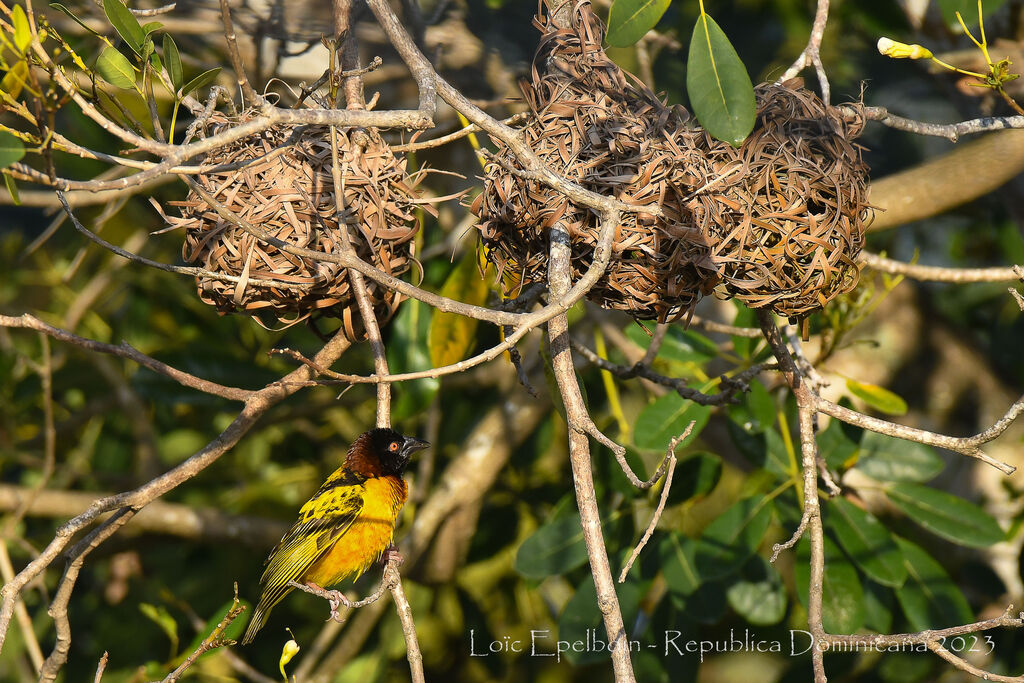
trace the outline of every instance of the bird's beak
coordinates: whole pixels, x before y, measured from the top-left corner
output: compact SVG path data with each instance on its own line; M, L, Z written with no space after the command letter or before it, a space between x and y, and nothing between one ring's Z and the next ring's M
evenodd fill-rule
M416 451L424 449L430 446L430 442L412 437L405 437L404 443L402 451L403 456L407 459Z

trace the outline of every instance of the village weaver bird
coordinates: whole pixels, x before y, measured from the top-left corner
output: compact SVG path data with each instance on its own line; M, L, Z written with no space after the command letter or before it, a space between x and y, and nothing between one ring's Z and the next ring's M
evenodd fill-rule
M397 517L407 498L407 485L402 476L412 453L428 446L428 442L402 435L391 429L379 428L363 433L353 443L342 466L332 473L310 500L301 507L298 519L269 555L261 580L262 594L241 642L248 645L262 627L272 608L293 590L292 581L317 589L330 587L350 576L357 578L391 546ZM346 602L338 592L336 600Z

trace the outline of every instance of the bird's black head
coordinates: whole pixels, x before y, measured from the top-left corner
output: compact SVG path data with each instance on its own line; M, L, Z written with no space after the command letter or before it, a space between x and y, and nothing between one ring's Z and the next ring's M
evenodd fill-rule
M384 474L399 476L403 473L413 452L426 448L430 445L427 441L405 436L390 428L377 428L366 433L356 442L366 440L366 445L379 462Z

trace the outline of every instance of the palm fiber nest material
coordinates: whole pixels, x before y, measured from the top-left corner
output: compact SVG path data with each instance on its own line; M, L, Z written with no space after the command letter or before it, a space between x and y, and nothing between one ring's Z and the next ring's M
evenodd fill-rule
M793 320L802 318L855 287L860 274L856 261L864 242L864 226L870 212L867 202L868 170L861 158L861 148L851 142L861 131L864 119L846 120L834 107L826 107L814 93L788 83L779 85L763 84L756 87L757 119L753 132L738 149L704 135L705 156L701 164L690 169L699 185L708 184L708 189L698 194L688 206L712 245L711 256L722 278L725 291L752 308L766 307ZM725 182L714 183L710 181L731 172L735 174Z
M718 280L706 237L693 224L686 206L687 182L677 159L685 154L695 134L673 108L669 108L642 85L630 85L623 71L606 56L601 46L603 27L588 6L577 7L575 27L561 30L541 16L534 23L544 34L534 60L531 82L522 89L535 116L522 132L528 144L552 170L588 189L634 205L661 207L662 218L643 213L625 213L616 231L609 268L587 296L607 308L627 311L637 319L671 320L691 310L701 295L710 292ZM523 283L547 281L548 229L559 220L568 228L573 272L576 279L589 267L599 234L599 216L543 184L517 175L514 171L522 168L510 150L497 140L498 150L485 178L483 191L471 208L482 219L478 226L487 257L495 264L502 280Z
M757 87L758 114L755 129L739 149L712 138L679 107L670 108L608 59L600 45L604 29L587 2L576 2L572 29L560 29L541 16L534 22L543 34L533 65L532 80L523 92L535 116L523 130L526 141L552 169L586 188L631 204L660 206L664 217L625 213L616 234L609 269L588 296L604 307L627 311L637 319L671 320L691 311L698 299L716 287L723 296L738 298L751 307L766 307L790 318L801 318L856 285L859 272L855 261L863 242L867 179L859 148L850 142L859 134L862 121L850 123L808 91L791 83ZM515 173L522 168L508 148L496 140L498 150L484 180L484 191L473 204L485 252L508 283L546 280L549 227L561 220L571 234L573 275L578 278L590 264L599 229L597 216L551 189Z
M202 276L196 277L200 299L223 312L242 312L256 316L269 315L279 323L292 324L315 314L341 318L348 338L355 340L363 336L362 325L345 266L286 253L226 220L192 190L185 200L170 203L181 208L181 218L167 216L169 223L186 229L183 257L187 262L196 263L213 272L241 277L238 283ZM237 216L289 244L319 252L341 254L342 248L334 189L329 128L281 126L250 136L224 147L205 159L199 181L216 200ZM415 188L422 174L406 175L406 158L395 155L375 130L362 130L358 137L347 130L338 130L338 152L342 175L344 217L354 249L361 259L394 276L405 273L413 262L412 248L417 226L415 208L430 210ZM367 291L380 324L391 318L400 300L397 293L366 277Z

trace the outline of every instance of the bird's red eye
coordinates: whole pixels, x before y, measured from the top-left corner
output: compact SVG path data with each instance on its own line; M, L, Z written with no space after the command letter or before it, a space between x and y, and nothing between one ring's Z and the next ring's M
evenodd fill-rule
M397 452L399 449L399 443L397 442L391 442L389 446L389 451L393 452Z

